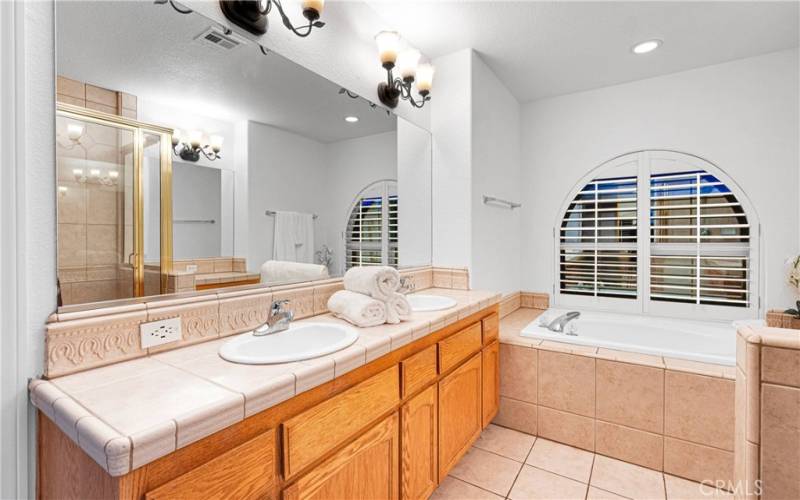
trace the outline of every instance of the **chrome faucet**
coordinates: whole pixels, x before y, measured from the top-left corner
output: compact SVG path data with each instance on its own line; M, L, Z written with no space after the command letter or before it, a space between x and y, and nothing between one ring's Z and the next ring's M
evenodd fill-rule
M400 285L398 289L398 292L405 295L414 292L415 286L414 280L411 277L405 276L400 278Z
M294 315L292 311L283 309L283 306L289 303L289 300L272 301L267 321L253 330L253 336L263 336L276 333L287 330L290 326L290 322L294 319Z
M576 311L572 311L558 317L549 323L546 327L551 331L559 333L564 333L565 328L568 323L580 317L580 312Z

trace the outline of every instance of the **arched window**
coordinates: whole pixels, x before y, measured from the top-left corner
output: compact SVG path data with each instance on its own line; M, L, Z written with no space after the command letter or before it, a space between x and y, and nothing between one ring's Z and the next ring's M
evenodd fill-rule
M621 156L603 165L578 186L565 205L557 232L557 260L556 305L594 305L600 308L697 317L701 314L715 318L756 317L759 306L757 281L758 225L742 193L716 167L694 156L666 151L644 151Z
M382 180L369 185L358 194L350 211L345 232L345 269L355 266L386 265L397 267L398 263L398 207L397 184L396 180Z

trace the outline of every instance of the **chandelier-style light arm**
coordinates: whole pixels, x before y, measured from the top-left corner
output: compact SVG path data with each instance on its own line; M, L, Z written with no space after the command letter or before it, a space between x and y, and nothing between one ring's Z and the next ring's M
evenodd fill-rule
M304 26L295 27L285 13L282 6L281 0L268 0L268 5L266 11L267 15L271 10L273 3L276 6L279 14L285 27L290 30L296 35L300 37L305 37L309 36L313 28L321 28L326 24L319 20L319 14L316 10L310 9L304 10L303 14L308 20L308 24Z

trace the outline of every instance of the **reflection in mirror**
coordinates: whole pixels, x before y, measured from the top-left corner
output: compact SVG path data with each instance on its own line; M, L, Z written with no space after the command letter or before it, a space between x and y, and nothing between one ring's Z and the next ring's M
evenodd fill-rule
M257 44L197 14L181 14L166 6L143 2L72 1L57 4L57 164L59 180L58 223L60 300L66 306L112 300L240 286L261 286L339 276L353 265L421 266L431 263L431 138L429 132L403 120L271 51L265 54Z

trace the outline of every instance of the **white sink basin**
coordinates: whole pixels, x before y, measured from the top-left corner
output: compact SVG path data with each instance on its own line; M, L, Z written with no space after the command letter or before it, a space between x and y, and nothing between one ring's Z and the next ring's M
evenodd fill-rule
M421 294L414 294L406 296L409 302L413 311L418 312L436 311L448 309L454 307L457 303L457 301L449 297Z
M354 343L359 337L358 332L352 328L335 324L323 323L299 323L291 324L289 329L278 333L261 336L255 336L251 333L238 336L222 345L219 351L221 357L232 362L247 364L271 364L293 362L318 357L344 349Z

